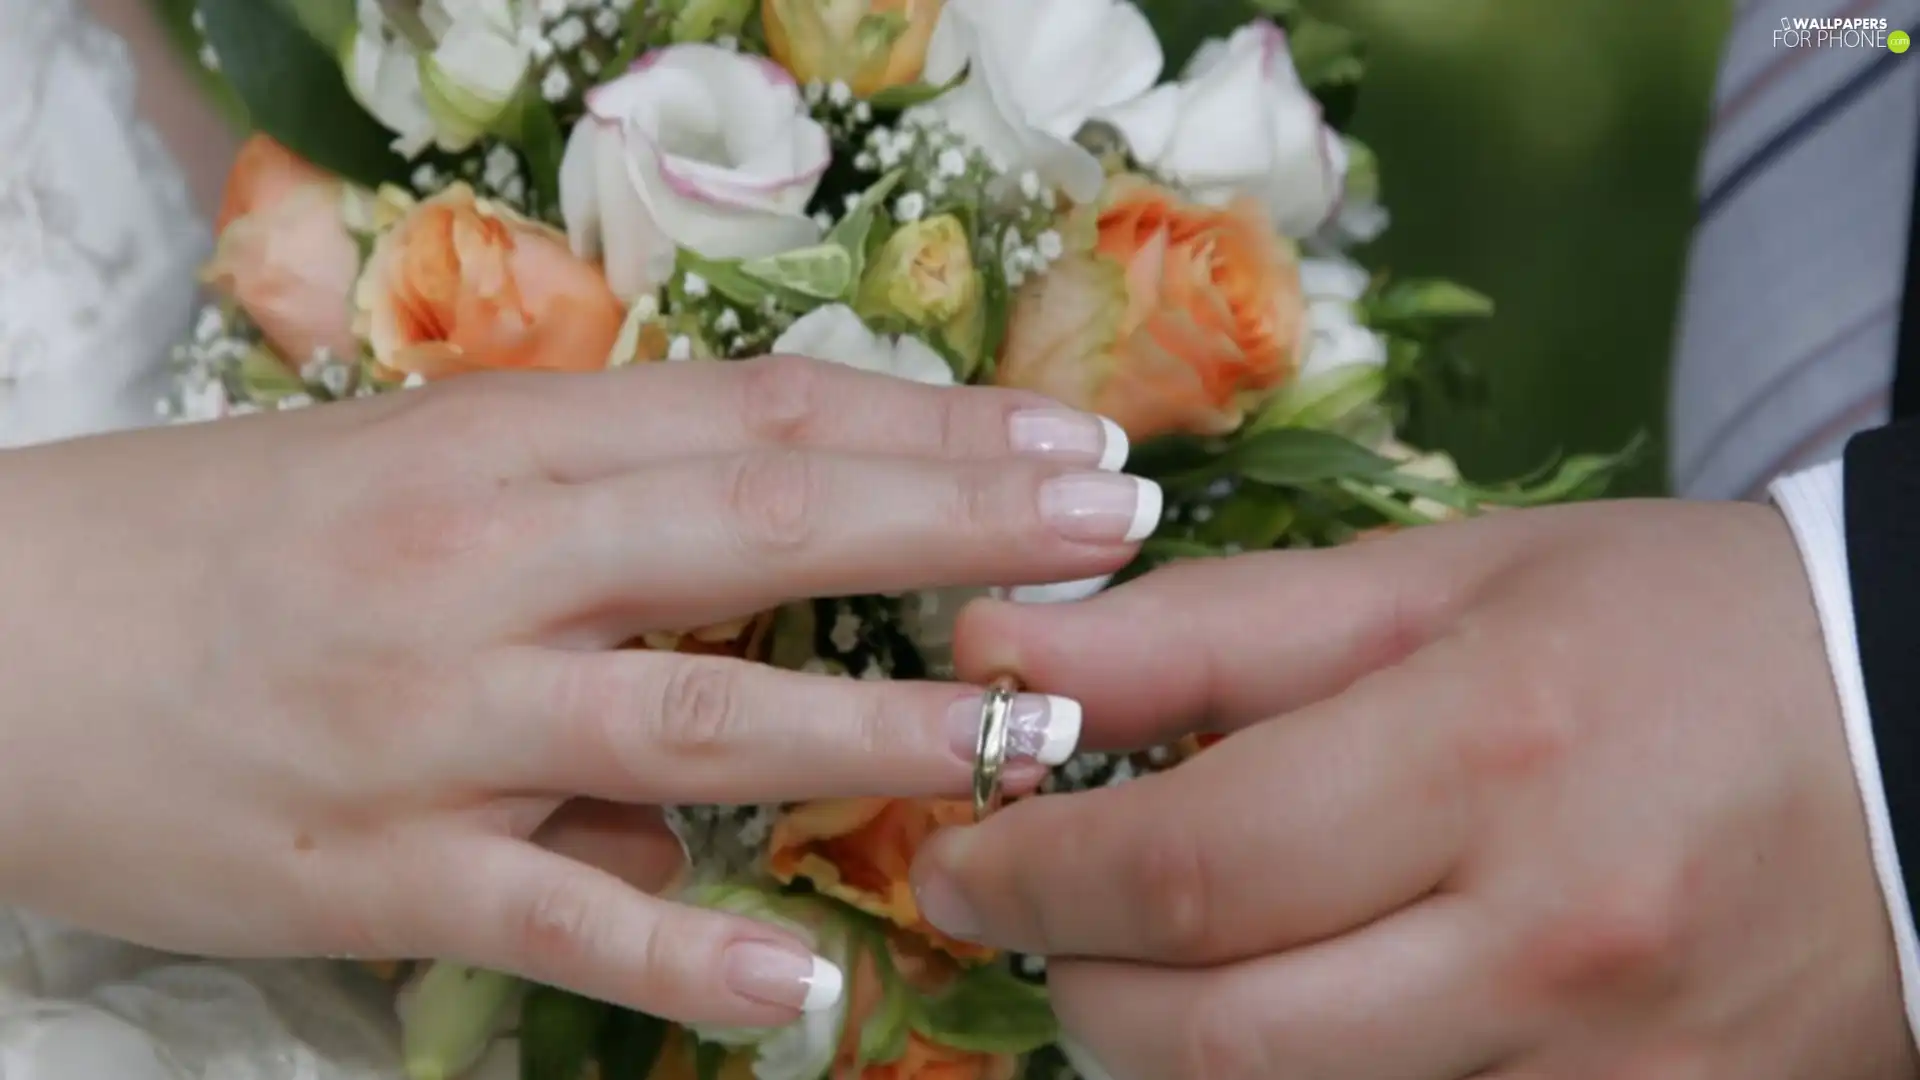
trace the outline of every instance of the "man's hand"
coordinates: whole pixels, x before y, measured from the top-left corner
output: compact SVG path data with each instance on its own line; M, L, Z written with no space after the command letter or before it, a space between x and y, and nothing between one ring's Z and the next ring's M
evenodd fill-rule
M948 932L1051 957L1051 982L1066 1030L1116 1080L1672 1078L1878 1078L1916 1075L1891 941L1815 613L1790 535L1776 512L1746 505L1622 504L1495 516L1316 553L1279 553L1173 568L1083 604L1053 607L977 606L961 623L962 674L1020 671L1030 685L1084 702L1090 745L1141 747L1199 728L1233 734L1173 772L1095 793L1024 800L975 828L942 834L915 869L924 911Z

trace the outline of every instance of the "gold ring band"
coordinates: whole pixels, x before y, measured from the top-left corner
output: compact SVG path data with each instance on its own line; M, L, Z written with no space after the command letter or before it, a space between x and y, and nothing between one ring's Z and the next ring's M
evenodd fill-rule
M1009 748L1011 713L1019 685L1012 677L1002 676L991 683L983 699L981 719L976 742L973 781L973 803L976 822L982 821L999 809L1003 802L1002 779Z

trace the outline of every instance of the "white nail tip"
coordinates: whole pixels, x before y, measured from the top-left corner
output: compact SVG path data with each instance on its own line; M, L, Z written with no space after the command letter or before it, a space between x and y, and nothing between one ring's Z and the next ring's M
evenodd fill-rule
M1065 697L1047 695L1047 717L1042 744L1035 759L1041 764L1050 767L1062 765L1072 758L1077 747L1083 724L1083 710L1078 702Z
M1042 585L1019 586L1002 592L998 598L1024 604L1044 604L1073 602L1089 598L1104 589L1111 579L1111 574L1097 577Z
M1103 451L1098 467L1101 471L1118 472L1125 466L1130 454L1130 442L1124 430L1114 422L1104 417L1099 417L1104 434Z
M838 966L820 956L813 956L811 972L806 979L807 991L801 1007L804 1012L818 1012L834 1007L840 1000L844 991L844 975Z
M1164 498L1162 490L1158 484L1149 480L1139 479L1136 503L1132 520L1124 540L1128 542L1137 542L1151 536L1161 523L1164 506Z

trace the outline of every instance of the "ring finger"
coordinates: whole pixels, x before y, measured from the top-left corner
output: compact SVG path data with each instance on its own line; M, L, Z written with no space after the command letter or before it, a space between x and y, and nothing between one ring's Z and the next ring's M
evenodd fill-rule
M598 653L523 648L496 655L481 666L479 721L448 728L446 753L466 759L466 771L499 790L531 790L584 795L623 802L751 804L833 797L959 795L968 791L982 702L981 690L951 684L858 680L798 673L733 659L638 650ZM1012 709L1009 787L1020 792L1036 786L1047 766L1065 762L1077 745L1082 719L1078 704L1062 697L1022 694Z

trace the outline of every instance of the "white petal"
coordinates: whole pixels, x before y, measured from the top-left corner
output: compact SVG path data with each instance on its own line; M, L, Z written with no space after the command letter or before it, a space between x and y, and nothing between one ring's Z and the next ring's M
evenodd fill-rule
M844 364L863 370L879 373L888 372L892 366L892 348L868 328L855 312L847 305L831 305L816 309L799 319L777 338L772 347L772 352L802 356Z
M1365 268L1349 259L1310 258L1301 260L1299 268L1302 293L1311 300L1330 299L1345 301L1350 304L1359 300L1365 293L1371 279Z
M1127 103L1103 110L1095 118L1111 125L1122 134L1135 157L1144 162L1156 164L1163 160L1181 123L1184 94L1180 84L1164 84Z
M489 102L505 103L518 88L527 69L528 57L516 41L503 37L484 26L458 22L434 50L433 61L443 76L450 78L461 88Z
M1201 186L1225 183L1244 184L1255 191L1271 170L1275 155L1272 126L1267 114L1272 89L1263 77L1260 55L1240 51L1230 56L1204 76L1184 83L1180 122L1165 156L1158 161L1183 181Z
M567 226L570 243L574 252L584 258L597 258L601 249L601 216L595 152L602 142L599 121L590 116L579 121L570 134L561 164L559 176L561 210ZM617 135L616 143L608 150L618 152Z
M955 381L952 368L942 356L916 336L902 335L895 345L890 373L914 381L931 385L951 385Z
M604 142L592 155L601 221L601 240L608 283L618 297L628 300L656 288L671 274L675 257L674 243L646 201L635 175L649 171L658 172L644 139L624 139L610 131L600 130L595 135Z

